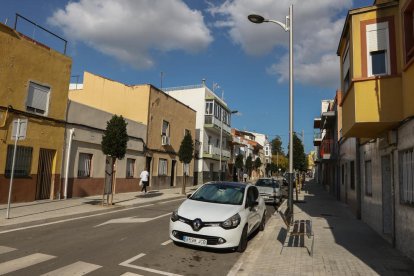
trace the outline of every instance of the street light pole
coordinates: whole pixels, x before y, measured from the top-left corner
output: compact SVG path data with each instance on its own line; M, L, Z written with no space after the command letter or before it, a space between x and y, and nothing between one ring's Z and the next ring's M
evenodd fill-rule
M259 15L252 14L247 17L253 23L259 24L265 22L269 22L274 23L282 27L286 32L289 31L289 178L288 176L289 186L288 206L289 214L292 221L293 219L293 5L290 5L289 10L289 14L286 18L285 23L280 22L275 20L267 19Z

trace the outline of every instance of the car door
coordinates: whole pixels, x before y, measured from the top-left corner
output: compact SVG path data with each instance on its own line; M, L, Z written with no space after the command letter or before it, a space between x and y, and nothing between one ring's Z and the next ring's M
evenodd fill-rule
M246 205L245 207L248 212L248 232L250 233L253 229L260 221L260 217L258 205L254 206L254 201L255 203L258 198L258 191L256 187L250 186L247 192Z

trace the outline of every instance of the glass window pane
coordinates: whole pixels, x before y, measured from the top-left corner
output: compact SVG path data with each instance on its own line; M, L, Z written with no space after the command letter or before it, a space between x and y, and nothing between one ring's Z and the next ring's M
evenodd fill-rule
M387 73L386 66L386 51L382 50L383 51L379 51L371 52L372 66L372 74L375 75L380 75L385 74Z

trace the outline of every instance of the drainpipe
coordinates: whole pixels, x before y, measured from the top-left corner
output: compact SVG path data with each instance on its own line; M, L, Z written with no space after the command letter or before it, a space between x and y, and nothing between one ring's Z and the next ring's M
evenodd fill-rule
M74 128L71 128L69 131L69 138L67 150L65 166L65 172L64 191L64 199L67 199L68 179L68 174L70 158L71 148L72 141L74 133Z
M362 218L362 192L361 173L361 166L360 161L361 163L360 148L360 139L355 137L356 141L356 158L355 163L357 164L356 169L356 176L357 192L357 219L361 220Z

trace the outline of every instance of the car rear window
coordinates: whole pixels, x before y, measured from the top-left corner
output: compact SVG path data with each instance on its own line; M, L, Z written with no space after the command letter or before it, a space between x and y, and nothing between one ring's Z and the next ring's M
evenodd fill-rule
M276 181L272 179L259 179L256 183L255 185L259 187L266 187L279 188L279 183Z

